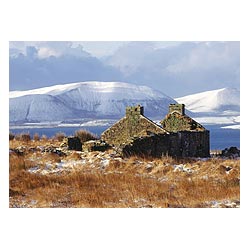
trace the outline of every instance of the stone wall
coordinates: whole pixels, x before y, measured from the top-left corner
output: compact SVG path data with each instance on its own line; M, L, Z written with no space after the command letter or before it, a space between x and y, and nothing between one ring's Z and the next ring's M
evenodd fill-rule
M105 151L111 147L106 143L99 140L89 140L91 141L87 141L83 143L82 147L82 151L88 152L95 151Z
M149 156L160 157L164 155L168 155L169 153L169 149L171 148L170 141L170 135L168 134L163 134L159 135L154 135L145 137L135 138L136 139L129 141L131 142L127 144L122 147L122 154L127 157L132 155Z
M151 134L163 134L167 132L162 128L141 114L143 111L142 107L139 106L139 108L134 110L134 113L132 108L126 110L126 117L123 118L116 123L111 127L102 133L101 138L104 141L111 145L115 145L117 146L127 142L129 139L137 137L147 136Z
M176 112L182 115L185 115L185 105L183 104L170 104L169 107L169 114L172 113Z
M101 136L101 139L111 145L120 145L124 143L131 138L135 137L139 137L146 136L152 134L158 134L158 133L162 134L167 132L159 126L158 126L148 119L141 115L139 116L127 117L123 118L112 126L112 127L103 132Z
M183 131L176 133L178 134L179 152L179 156L186 157L209 157L210 155L210 146L209 135L209 131L205 130L207 131Z
M144 108L142 106L138 105L136 106L130 106L126 107L126 117L130 116L131 115L144 115Z
M167 115L161 122L162 127L167 131L171 132L186 131L205 131L205 128L200 124L191 118L186 115L182 115L177 112L175 112Z
M101 139L112 146L112 145L120 147L124 155L149 155L159 157L163 155L167 155L181 157L208 157L210 153L209 140L209 132L201 125L185 114L184 108L184 104L175 104L170 106L170 111L171 111L161 123L163 127L159 126L147 118L143 114L143 109L140 105L133 107L126 107L126 116L117 122L111 127L102 133Z
M137 155L159 157L168 155L175 157L209 157L210 154L209 149L209 131L203 132L191 132L183 131L183 132L155 135L140 138L136 138L129 143L123 146L122 151L123 155L126 156Z
M82 144L79 138L77 137L68 137L68 149L71 150L82 151Z

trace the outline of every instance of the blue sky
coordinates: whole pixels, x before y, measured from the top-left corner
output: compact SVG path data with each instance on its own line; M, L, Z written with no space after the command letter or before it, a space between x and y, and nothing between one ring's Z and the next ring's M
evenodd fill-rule
M240 88L240 42L183 42L147 41L134 42L124 41L103 41L90 42L92 41L72 42L29 42L10 42L10 90L21 90L37 88L56 84L80 81L122 81L142 85L146 85L161 91L170 96L177 97L198 92L203 91L227 87Z
M50 48L50 52L53 54L57 55L57 52L61 51L61 52L65 53L68 48L69 47L73 48L77 48L79 45L83 48L81 49L84 50L91 54L91 55L99 58L111 55L118 49L123 46L127 45L130 41L86 41L58 42L45 42L25 41L27 42L22 41L18 41L14 42L10 42L10 49L20 50L18 51L25 54L26 52L26 47L29 46L33 46L37 48L41 49L41 55L43 50L45 53L45 48ZM162 48L176 45L180 42L153 41L155 42L153 42L155 48ZM47 56L49 54L44 53L44 56Z

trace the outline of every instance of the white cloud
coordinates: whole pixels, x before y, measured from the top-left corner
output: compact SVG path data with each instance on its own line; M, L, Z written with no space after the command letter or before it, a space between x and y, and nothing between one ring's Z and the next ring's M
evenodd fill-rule
M42 58L46 58L52 56L53 56L57 57L61 55L61 53L59 53L59 52L47 47L41 47L40 49L39 47L38 53L38 57L42 59Z
M128 44L117 50L115 54L105 62L120 70L129 81L140 84L148 84L148 86L154 87L163 91L168 94L177 96L197 92L226 87L234 87L239 88L240 48L240 42L177 42L168 44L166 41L166 46L160 46L155 42L133 42Z
M99 58L107 56L114 54L114 52L124 45L128 43L127 41L84 41L82 42L78 41L74 41L72 47L76 47L80 45L82 46L83 50L84 50L90 53L91 55Z
M166 66L166 70L171 73L177 73L193 71L202 70L222 69L221 70L228 68L235 68L235 69L239 68L239 42L201 42L195 44L197 45L193 48L176 63L172 63Z
M90 54L83 50L83 48L79 43L77 46L73 46L73 42L61 41L47 41L49 42L41 41L32 42L26 41L27 42L12 41L14 42L10 42L10 49L12 52L12 56L15 56L14 51L18 51L24 54L25 55L27 55L26 50L27 47L33 47L37 49L39 58L46 58L51 56L55 56L58 57L64 55L71 55L77 57L83 57L90 56L88 55Z
M184 95L196 92L226 87L234 87L239 88L240 76L240 42L156 42L154 41L148 42L68 42L48 42L10 42L10 56L13 60L14 73L11 79L17 86L21 79L23 83L32 84L35 82L46 83L52 83L76 81L81 80L107 80L125 81L149 86L161 90L167 94L175 96ZM43 60L43 63L38 62L30 64L30 58L42 59L51 57L52 56L56 57L56 60ZM100 55L110 54L102 59L91 57L90 53L86 52L86 49ZM26 57L18 57L21 51ZM67 68L67 72L61 72ZM26 60L24 65L23 60Z
M155 47L153 42L131 42L127 44L126 44L117 50L115 54L110 57L107 61L108 64L117 68L127 76L136 72L141 65L146 65L144 64L148 62L145 59L148 55L154 53L154 51Z

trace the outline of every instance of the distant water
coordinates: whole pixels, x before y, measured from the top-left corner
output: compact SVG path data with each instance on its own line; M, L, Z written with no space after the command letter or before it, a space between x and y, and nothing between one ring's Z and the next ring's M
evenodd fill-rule
M238 129L222 129L220 126L216 125L207 125L205 126L210 132L210 149L223 149L227 147L235 146L238 148L240 148L240 130Z
M210 149L223 149L227 147L235 146L239 148L240 148L240 130L236 129L222 129L220 126L216 125L208 125L207 124L206 129L210 130ZM65 133L67 136L74 135L74 134L76 130L85 129L98 136L100 136L102 132L106 130L109 126L89 126L87 127L65 127L43 128L38 128L16 129L10 129L10 132L17 134L24 132L29 132L32 137L37 132L40 136L45 135L48 137L53 137L56 133L61 132Z
M24 132L28 132L33 137L34 134L37 133L41 136L44 135L48 136L46 137L51 137L55 135L56 133L61 132L65 133L67 137L68 136L74 135L75 131L84 129L98 136L100 136L102 132L106 130L109 126L87 126L85 127L81 126L78 127L62 127L44 128L33 128L15 129L10 129L10 132L17 134Z

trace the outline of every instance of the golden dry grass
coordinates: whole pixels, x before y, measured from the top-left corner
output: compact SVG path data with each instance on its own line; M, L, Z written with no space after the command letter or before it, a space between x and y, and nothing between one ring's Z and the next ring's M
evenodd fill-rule
M59 174L37 174L27 171L38 164L45 166L48 162L53 164L63 161L81 161L82 158L87 157L73 151L68 155L60 157L53 153L29 152L28 150L24 155L10 154L10 173L9 177L10 187L10 207L211 207L211 202L215 201L234 200L239 201L240 197L240 159L231 159L213 158L205 160L199 159L176 159L169 157L164 157L160 159L135 157L135 156L125 159L110 159L108 164L104 169L98 168L89 163L82 163L81 169L68 172L63 172ZM21 146L32 147L44 145L50 145L54 143L50 141L41 142L33 141L18 143L14 140L9 142L12 149ZM104 158L97 152L89 153L89 157L96 160ZM179 169L175 167L182 166L184 170Z
M9 141L9 148L11 149L16 148L21 146L26 147L30 147L45 146L49 146L54 145L52 146L59 147L61 143L61 142L55 139L49 138L41 138L40 140L32 139L34 140L26 141L22 141L15 139Z

